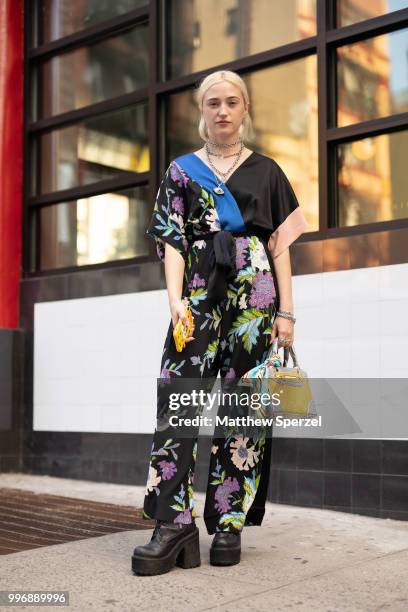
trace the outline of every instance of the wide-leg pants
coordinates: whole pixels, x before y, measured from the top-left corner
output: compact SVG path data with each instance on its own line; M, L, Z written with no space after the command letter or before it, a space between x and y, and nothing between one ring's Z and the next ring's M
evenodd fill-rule
M219 372L221 379L237 378L264 360L270 347L270 333L276 310L276 302L269 300L258 302L256 309L244 310L233 290L227 297L216 304L194 298L194 291L190 302L195 320L194 340L188 343L182 352L177 352L172 335L173 326L170 322L162 354L160 378L165 379L181 376L189 378L215 378ZM271 457L272 431L265 435L265 429L259 429L259 435L249 437L239 432L227 437L214 437L212 443L205 508L203 517L209 534L219 531L240 532L244 525L260 525L265 511ZM197 449L197 437L179 437L176 427L162 430L156 428L153 438L144 503L144 518L152 518L179 523L191 523L197 515L193 494L193 488ZM158 414L163 408L158 397Z

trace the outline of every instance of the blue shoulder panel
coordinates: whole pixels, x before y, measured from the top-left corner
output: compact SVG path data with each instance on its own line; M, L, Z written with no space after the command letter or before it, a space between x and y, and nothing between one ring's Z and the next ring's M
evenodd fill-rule
M238 205L234 197L226 185L221 184L225 194L221 195L217 194L213 191L217 184L214 174L211 170L198 156L193 153L189 153L178 157L174 159L186 172L191 178L206 189L212 192L219 219L220 219L221 229L231 231L244 231L246 227Z

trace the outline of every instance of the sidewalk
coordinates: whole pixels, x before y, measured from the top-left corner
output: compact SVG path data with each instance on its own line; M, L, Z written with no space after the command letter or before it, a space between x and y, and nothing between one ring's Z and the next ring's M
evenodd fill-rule
M149 611L214 610L255 612L288 610L337 612L352 611L406 611L408 607L408 523L387 519L380 519L317 509L311 509L268 503L263 526L244 528L242 539L242 559L239 565L223 568L210 566L208 560L212 536L207 535L203 521L199 517L202 565L198 568L188 570L176 569L167 574L155 577L133 576L130 567L130 559L134 547L149 541L151 530L129 531L0 556L0 590L68 590L70 598L69 611ZM7 487L141 507L144 488L19 474L0 474L0 488ZM196 494L199 513L202 517L204 494ZM1 610L39 609L31 606L1 607Z

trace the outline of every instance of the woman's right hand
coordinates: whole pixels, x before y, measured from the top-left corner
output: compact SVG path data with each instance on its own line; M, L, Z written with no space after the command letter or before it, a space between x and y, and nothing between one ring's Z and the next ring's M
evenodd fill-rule
M179 318L181 318L184 325L187 325L187 319L184 302L180 299L175 299L170 302L170 308L173 327L174 328L178 322ZM192 335L186 339L186 343L194 339ZM194 323L192 331L194 333Z

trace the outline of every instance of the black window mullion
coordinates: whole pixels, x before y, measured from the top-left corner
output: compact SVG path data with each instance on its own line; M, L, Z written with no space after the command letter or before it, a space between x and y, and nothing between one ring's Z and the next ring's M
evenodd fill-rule
M77 186L63 190L56 191L38 196L33 196L28 198L28 205L31 207L49 205L62 202L99 195L110 192L142 186L147 184L149 176L149 172L140 173L128 172L123 171L120 176L112 178L101 180L95 183Z
M328 166L329 162L328 156L329 152L326 134L328 124L330 92L328 90L328 72L326 35L327 27L327 4L326 0L317 0L316 10L317 12L317 72L318 126L318 188L319 210L319 232L326 232L328 225L328 210L330 203L329 195L330 191Z
M340 127L333 127L328 130L327 138L330 143L339 144L368 137L389 133L402 130L408 127L408 112L396 114L369 120L358 123Z
M30 61L37 61L47 59L60 54L88 44L91 44L121 33L140 25L147 23L149 13L147 5L127 13L101 22L82 30L43 44L37 47L29 48L28 55ZM39 27L42 27L42 20L39 14ZM43 39L41 30L41 40Z
M27 127L29 119L31 102L30 91L30 74L28 56L28 51L31 43L33 11L37 11L37 19L39 7L37 0L34 5L29 0L25 0L24 5L24 31L26 34L23 41L24 50L23 67L23 134L23 174L22 197L22 277L25 277L30 265L30 244L31 236L30 219L28 203L28 198L30 190L30 144L31 146L30 136Z
M146 102L148 98L148 89L145 88L134 92L126 94L77 109L72 110L28 123L28 130L32 133L37 133L49 131L75 124L82 120L90 118L96 118L100 115L122 110Z
M157 0L151 0L149 4L149 71L148 104L148 132L149 154L149 177L148 192L152 210L157 187L159 169L157 159L158 139L163 137L157 129L157 97L155 89L155 85L158 79L158 58L157 54L159 23L159 6ZM149 241L149 255L153 260L154 254L154 246L153 241Z
M332 44L344 45L354 43L367 38L370 38L401 29L408 26L408 8L405 8L366 20L353 24L333 29L327 32L327 43Z

